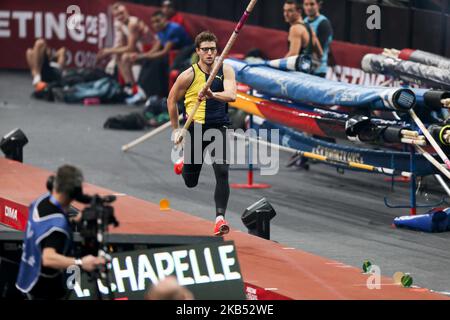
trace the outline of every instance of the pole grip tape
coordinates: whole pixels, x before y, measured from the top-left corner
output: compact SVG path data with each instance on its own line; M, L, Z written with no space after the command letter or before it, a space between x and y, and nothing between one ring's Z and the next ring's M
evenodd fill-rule
M238 24L236 27L234 32L238 34L239 32L243 27L248 19L250 15L250 12L246 11L245 11Z

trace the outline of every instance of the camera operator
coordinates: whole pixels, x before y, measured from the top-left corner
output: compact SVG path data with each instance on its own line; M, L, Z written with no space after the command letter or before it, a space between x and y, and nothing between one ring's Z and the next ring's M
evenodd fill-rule
M48 188L52 191L39 198L30 205L29 216L20 267L16 285L19 290L26 294L29 299L37 300L46 299L62 299L67 298L69 292L65 283L64 270L72 265L78 265L84 270L90 272L95 270L97 266L105 263L104 259L90 255L79 258L69 256L72 246L72 236L71 223L80 219L79 215L73 219L69 218L68 211L73 200L83 200L82 184L83 178L81 171L75 167L69 165L58 168L53 184L49 178Z

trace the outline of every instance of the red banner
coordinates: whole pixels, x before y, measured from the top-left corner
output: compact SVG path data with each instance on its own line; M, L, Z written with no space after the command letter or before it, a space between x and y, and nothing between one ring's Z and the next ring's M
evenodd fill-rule
M246 296L246 300L292 300L291 298L287 297L276 292L277 288L266 288L266 289L244 282L245 292Z
M44 38L52 49L57 49L63 46L67 48L67 61L71 67L94 67L96 52L106 44L112 44L113 33L112 20L107 9L114 0L98 0L94 1L82 0L77 1L77 5L73 7L73 1L66 0L56 1L27 1L3 0L0 5L0 46L7 49L0 52L0 68L23 69L28 69L25 57L26 48L31 48L36 40L40 38ZM285 32L253 26L246 26L242 32L232 52L246 52L252 48L261 48L271 58L275 58L284 54L287 49ZM193 32L193 36L201 31L208 29L216 33L219 37L221 46L224 47L235 26L234 22L215 19L185 13L186 22ZM126 3L131 15L137 16L150 25L150 18L156 7L146 6Z
M66 0L54 1L25 1L3 0L0 5L0 48L0 68L12 68L23 69L28 68L25 56L26 49L32 47L36 39L44 38L50 47L56 49L63 46L67 48L67 60L70 66L83 67L93 66L95 62L95 55L99 47L103 46L106 41L111 28L107 10L109 4L113 0L98 0L94 1L78 0L76 6L72 5L73 1Z
M5 225L13 229L21 231L25 231L26 226L28 217L28 209L27 207L0 197L0 223Z
M8 68L27 69L25 57L26 49L32 47L36 39L43 38L48 42L49 46L55 49L64 46L68 49L67 58L70 66L81 67L92 67L95 63L95 55L99 48L113 43L113 36L112 19L108 11L108 6L115 0L99 0L93 1L79 0L76 7L71 6L73 2L68 0L52 1L27 1L3 0L0 6L0 46L5 49L0 51L0 68ZM368 74L362 71L360 65L362 57L368 53L381 53L383 49L337 41L333 41L331 50L330 63L327 79L365 85L379 85L386 82L387 78L383 75ZM254 48L258 48L270 59L280 58L287 53L287 32L255 26L245 25L231 53L245 53ZM186 23L192 33L192 37L204 30L210 30L218 35L220 47L224 47L234 29L236 22L222 20L190 14L184 14ZM150 18L156 7L125 3L131 15L138 17L150 25ZM81 18L77 21L77 10ZM399 83L392 83L389 85L399 85ZM75 23L78 28L72 28Z

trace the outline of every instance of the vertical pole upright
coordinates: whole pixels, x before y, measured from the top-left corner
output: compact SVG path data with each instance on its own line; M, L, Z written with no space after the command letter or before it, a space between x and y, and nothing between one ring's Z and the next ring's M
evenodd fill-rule
M415 148L411 144L410 149L410 169L412 176L411 174L410 191L410 215L416 215L417 211L416 194L416 163Z

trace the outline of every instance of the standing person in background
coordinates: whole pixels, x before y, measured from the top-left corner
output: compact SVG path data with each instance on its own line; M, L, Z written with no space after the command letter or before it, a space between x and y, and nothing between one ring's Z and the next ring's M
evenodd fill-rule
M304 22L302 15L302 8L299 2L295 0L286 0L283 7L283 13L285 21L290 24L288 40L289 46L289 50L285 57L300 56L305 63L301 63L301 71L307 73L314 73L314 61L322 60L323 54L323 49L315 33L309 25ZM308 158L304 157L300 154L291 157L287 164L287 167L295 166L302 169L309 170Z
M321 59L323 52L319 42L315 34L308 25L305 24L302 17L302 12L301 5L295 0L286 0L283 7L283 13L285 21L290 25L288 40L289 49L285 57L290 57L299 55L304 56L309 56L311 60L314 54Z
M331 43L333 39L333 31L332 26L328 18L320 13L320 11L323 1L317 0L304 0L303 4L303 8L307 16L304 20L306 24L310 26L317 36L323 50L323 54L321 60L321 64L314 70L314 74L320 77L325 78L327 73L328 57L330 50Z

